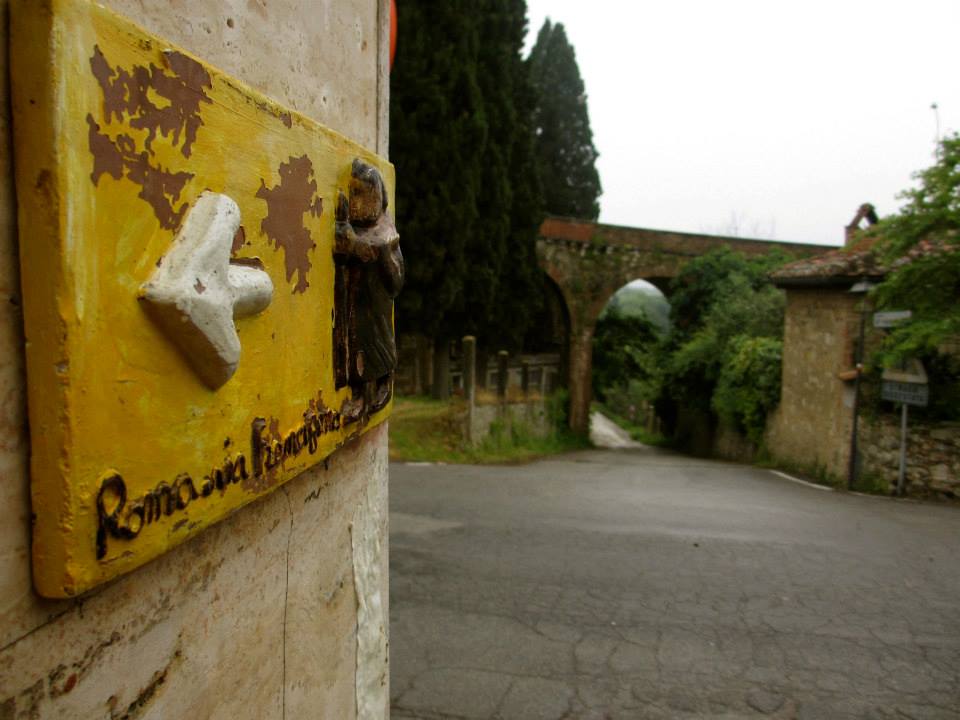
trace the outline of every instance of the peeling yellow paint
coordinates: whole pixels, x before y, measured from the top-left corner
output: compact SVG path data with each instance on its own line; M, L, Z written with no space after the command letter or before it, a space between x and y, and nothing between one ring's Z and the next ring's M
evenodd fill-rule
M334 387L332 340L334 212L338 190L347 190L355 156L381 169L392 201L393 169L389 163L334 132L290 111L96 4L83 0L15 0L12 9L12 67L22 278L27 346L34 522L34 584L42 596L73 596L142 564L318 462L351 437L385 420L390 405L361 423L340 424L338 410L351 391ZM235 321L243 352L235 375L215 392L207 387L138 303L138 292L169 248L185 212L204 190L226 194L240 207L242 230L235 245L238 258L259 258L274 284L274 300L263 313ZM306 156L311 172L302 205L290 204L303 232L280 240L265 235L269 190L282 186L284 167ZM290 227L272 216L266 227Z

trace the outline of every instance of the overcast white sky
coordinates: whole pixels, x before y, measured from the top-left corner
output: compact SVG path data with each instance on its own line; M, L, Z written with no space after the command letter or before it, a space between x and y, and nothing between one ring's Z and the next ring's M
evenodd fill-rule
M727 232L735 219L742 235L827 244L842 244L842 229L862 202L872 202L882 216L900 207L895 195L911 183L911 173L931 164L936 126L932 102L939 104L941 132L960 129L960 0L847 0L791 2L784 0L528 0L528 48L546 17L564 24L585 80L602 184L601 222L694 232Z

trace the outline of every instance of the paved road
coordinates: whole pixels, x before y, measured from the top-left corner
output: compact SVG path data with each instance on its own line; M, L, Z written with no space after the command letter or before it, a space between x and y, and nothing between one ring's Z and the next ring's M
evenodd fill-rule
M632 439L629 434L618 425L601 413L593 411L590 416L590 441L595 446L613 449L621 449L642 448L642 444Z
M593 450L513 467L394 465L391 469L391 678L394 718L661 718L960 719L960 508L827 492L793 483L762 469L678 457L643 448L629 451Z

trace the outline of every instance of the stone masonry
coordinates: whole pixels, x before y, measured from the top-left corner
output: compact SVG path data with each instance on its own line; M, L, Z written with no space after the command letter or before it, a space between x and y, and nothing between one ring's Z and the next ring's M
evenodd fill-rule
M845 478L848 464L853 412L853 383L840 377L853 368L853 350L858 331L857 297L841 289L791 289L787 294L785 322L781 401L768 421L766 442L771 453L776 457L811 473L822 473L835 478Z
M880 283L888 271L873 248L877 238L848 231L846 247L784 265L770 275L776 285L786 290L786 304L781 398L780 404L767 423L766 447L774 458L831 482L846 480L849 473L856 372L855 357L862 322L864 326L863 358L869 358L884 332L873 330L871 319L873 309L861 283ZM908 454L907 491L914 494L955 493L960 485L960 426L953 424L929 425L912 421ZM863 406L859 412L858 444L860 459L859 480L889 490L896 486L899 464L899 413L874 416ZM911 253L924 254L936 249L922 243ZM857 217L873 208L863 205Z
M537 248L539 263L560 290L569 318L569 357L570 425L575 430L586 433L591 397L592 344L596 320L610 298L618 289L634 279L644 279L666 292L670 281L688 261L720 246L747 255L765 254L777 249L792 255L807 256L824 249L820 246L613 226L586 221L549 217L541 227Z
M952 497L960 496L960 423L931 424L908 419L908 432L906 474L906 491L913 495L946 495ZM898 476L900 451L900 414L884 414L875 418L864 418L860 435L862 459L862 472L877 478L889 489L895 488Z
M298 718L382 718L388 716L387 656L370 656L358 642L360 581L373 587L383 622L374 632L386 632L387 585L387 429L383 425L342 449L322 464L145 566L79 598L67 601L45 601L33 593L30 568L29 446L8 93L6 82L0 92L0 398L0 659L0 719L15 720L30 718L220 718L228 720ZM383 155L387 156L389 1L380 0L98 0L261 91ZM9 7L0 0L0 43L7 42ZM361 677L374 677L379 686L373 691L357 688ZM7 46L0 53L0 76L8 75ZM363 577L357 574L357 556L365 557Z

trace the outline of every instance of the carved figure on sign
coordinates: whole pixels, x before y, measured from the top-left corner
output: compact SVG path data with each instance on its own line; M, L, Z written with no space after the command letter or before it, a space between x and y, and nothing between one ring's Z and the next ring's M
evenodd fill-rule
M352 164L348 195L338 193L334 252L335 266L335 300L333 338L335 383L337 388L350 386L353 396L345 402L341 412L345 423L360 420L383 408L390 401L397 356L393 327L393 300L401 290L404 279L404 263L399 244L399 236L389 212L386 191L380 170L356 158Z

